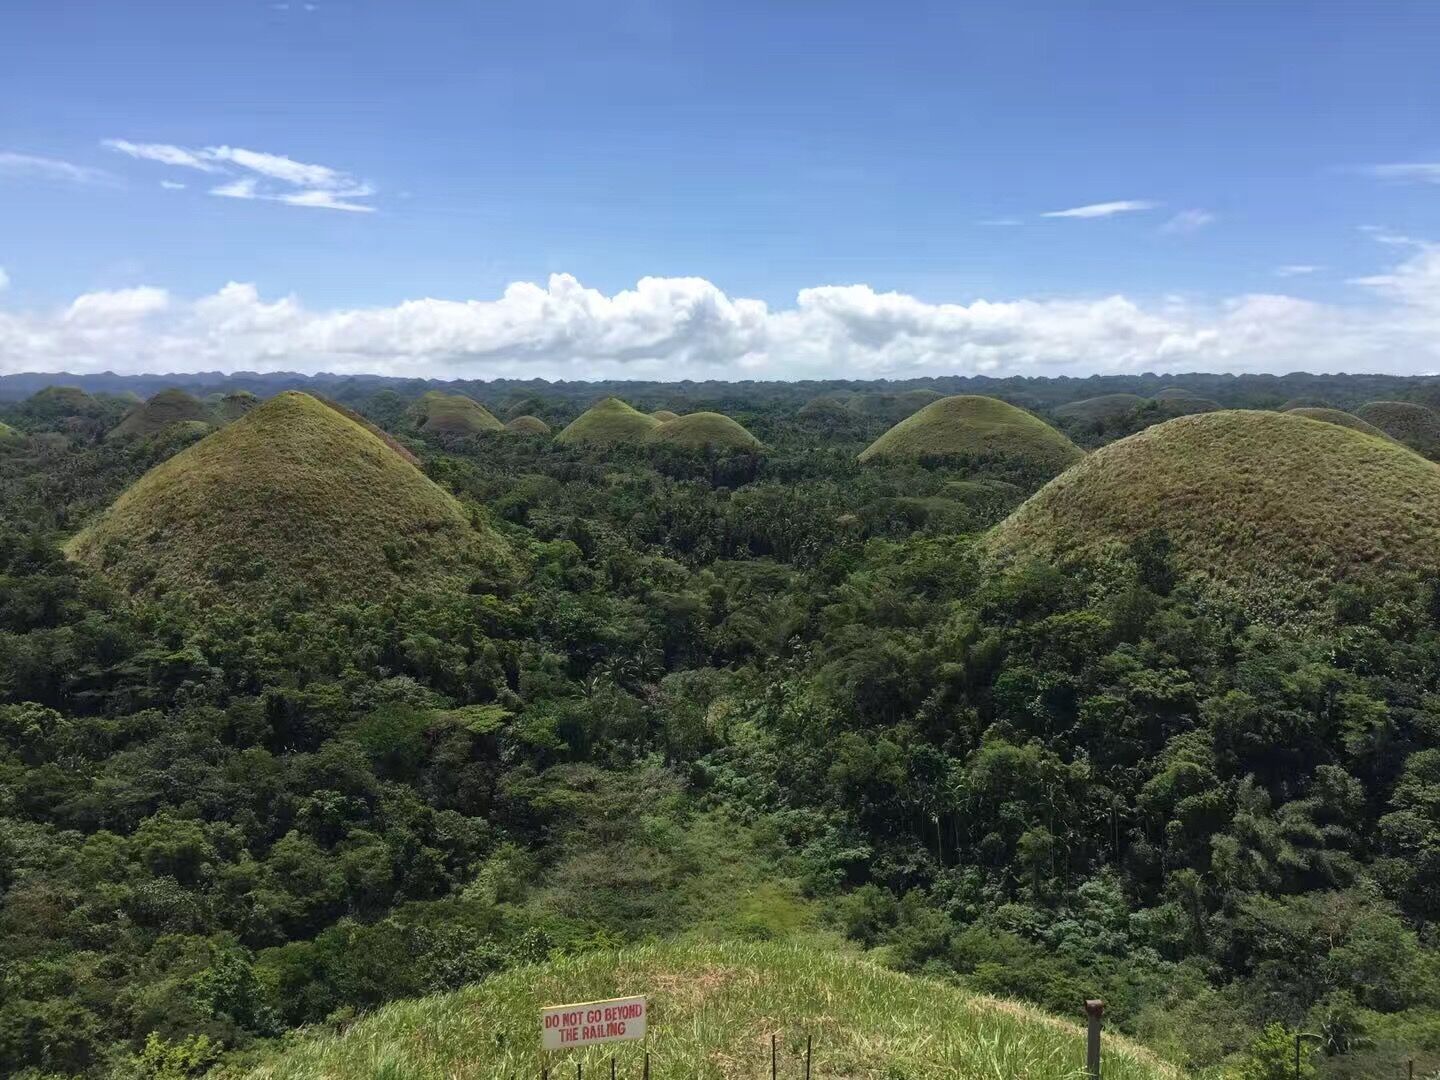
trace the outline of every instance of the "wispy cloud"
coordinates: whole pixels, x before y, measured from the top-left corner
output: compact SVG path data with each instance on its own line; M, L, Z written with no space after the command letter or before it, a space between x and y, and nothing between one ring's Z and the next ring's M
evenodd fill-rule
M79 184L114 183L114 175L103 170L74 164L63 160L16 152L0 151L0 175L25 176L56 180Z
M185 183L168 180L161 180L159 183L161 188L168 190L181 190L187 187Z
M132 158L229 177L208 190L212 195L229 198L278 202L294 206L368 213L375 207L361 201L376 194L373 186L358 180L341 170L324 165L302 162L283 155L224 145L195 148L156 143L137 143L121 139L106 139L101 145Z
M1440 162L1409 162L1399 163L1376 164L1363 167L1362 171L1369 175L1381 179L1430 183L1440 184Z
M1171 218L1161 227L1161 231L1168 234L1186 234L1195 232L1215 222L1218 218L1214 212L1202 209L1187 209L1179 212Z
M1091 204L1055 211L1045 212L1040 216L1048 218L1070 218L1087 219L1108 217L1121 213L1143 211L1154 209L1162 204L1147 200L1121 200Z
M1284 264L1273 269L1276 277L1287 278L1310 275L1325 269L1321 266L1309 264Z
M1022 224L1021 220L1016 218L993 218L989 219L981 219L975 223L979 225L989 227L1007 227L1018 226Z

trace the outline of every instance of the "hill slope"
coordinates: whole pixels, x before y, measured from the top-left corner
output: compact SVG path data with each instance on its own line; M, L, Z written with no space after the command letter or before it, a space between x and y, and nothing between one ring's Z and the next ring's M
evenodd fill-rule
M1361 406L1354 415L1431 460L1440 460L1440 415L1425 406L1408 402L1380 401Z
M504 558L500 540L473 528L460 504L367 430L311 396L286 391L149 471L67 546L67 552L133 592L157 595L179 590L205 602L246 603L303 587L314 597L374 598L392 590L433 585L463 586L473 574L494 572Z
M205 405L193 396L180 389L168 389L155 394L143 404L131 410L117 426L109 432L108 438L149 437L157 434L173 424L184 422L205 422L210 418Z
M614 1054L620 1075L637 1078L645 1048L650 1049L653 1076L715 1079L769 1076L770 1034L778 1034L782 1075L799 1076L807 1036L813 1037L814 1076L872 1080L919 1076L963 1080L1072 1080L1083 1071L1085 1039L1079 1026L1015 1003L972 995L940 982L912 977L821 949L782 945L656 945L622 952L592 952L502 974L453 994L398 1003L378 1010L343 1033L293 1043L247 1074L249 1080L344 1080L388 1076L417 1080L459 1076L496 1079L538 1075L538 1011L541 1006L645 993L649 999L648 1040L549 1056L553 1075L571 1076L578 1061L587 1076L605 1077ZM1119 1037L1107 1036L1103 1062L1107 1080L1171 1080L1179 1075L1142 1048Z
M533 435L549 435L551 431L550 425L536 416L526 414L516 417L504 425L506 429L514 433Z
M1249 589L1268 581L1277 598L1295 598L1310 585L1349 575L1360 567L1418 569L1440 566L1440 468L1392 443L1288 413L1227 411L1175 419L1104 447L1039 491L994 531L988 543L1000 554L1058 558L1097 550L1110 541L1129 541L1157 528L1168 531L1178 567L1216 581Z
M1097 423L1116 420L1129 414L1146 403L1146 399L1138 395L1125 393L1103 395L1068 403L1055 408L1054 412L1057 417L1084 422Z
M1297 416L1347 427L1378 438L1389 439L1385 432L1350 413L1338 409L1326 407L1308 407L1302 406L1283 411L1290 415Z
M859 456L862 462L880 459L953 456L1007 460L1053 475L1083 458L1083 452L1061 433L1025 411L994 398L964 395L945 398L930 404L885 432Z
M649 442L690 448L759 449L761 442L743 426L728 416L713 412L696 412L667 421L650 431L647 437Z
M599 402L580 415L557 435L556 441L566 445L609 446L640 443L661 423L653 417L640 412L618 398L610 397Z
M421 430L429 434L439 434L465 436L487 431L496 432L503 430L504 425L482 405L466 395L431 391L422 396L415 408Z

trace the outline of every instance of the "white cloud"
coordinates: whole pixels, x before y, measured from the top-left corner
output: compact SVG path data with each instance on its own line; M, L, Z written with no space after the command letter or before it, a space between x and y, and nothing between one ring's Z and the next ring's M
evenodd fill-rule
M1168 234L1187 234L1195 232L1217 221L1217 215L1213 212L1201 209L1187 209L1179 212L1171 218L1161 227L1161 231Z
M1155 209L1161 204L1146 200L1121 200L1116 201L1084 205L1062 210L1046 212L1040 216L1048 218L1076 218L1081 219L1102 218L1121 213Z
M185 183L167 180L161 180L159 183L161 188L168 190L184 190L187 186Z
M81 184L111 183L116 179L113 175L102 170L78 165L58 159L8 151L0 151L0 175L29 176Z
M151 161L173 167L194 169L231 178L210 188L210 194L222 197L279 202L294 206L358 212L373 212L374 207L357 201L375 195L375 189L340 170L328 166L298 161L283 155L224 145L192 149L169 144L136 143L121 139L105 139L102 146L136 159Z
M995 218L991 219L982 219L976 222L978 225L990 227L1004 227L1017 226L1022 224L1021 220L1016 218Z
M1440 368L1440 246L1422 246L1380 272L1358 279L1355 303L1320 303L1280 294L1249 294L1210 304L1173 296L1146 303L1126 296L933 303L864 285L828 285L802 290L790 306L775 310L761 300L733 297L702 278L643 278L634 288L607 295L561 273L543 283L515 282L494 298L462 300L419 298L384 307L311 309L294 296L265 298L254 285L234 283L200 299L178 299L155 287L88 294L57 310L0 310L0 370L84 371L271 370L377 372L401 376L702 379L843 377L868 378L980 373L1045 375L1161 371L1430 371Z
M1440 184L1440 162L1412 162L1402 163L1377 164L1365 167L1363 171L1379 179L1433 183Z
M1309 275L1316 273L1324 269L1322 266L1309 264L1285 264L1275 268L1274 273L1277 277L1286 278Z

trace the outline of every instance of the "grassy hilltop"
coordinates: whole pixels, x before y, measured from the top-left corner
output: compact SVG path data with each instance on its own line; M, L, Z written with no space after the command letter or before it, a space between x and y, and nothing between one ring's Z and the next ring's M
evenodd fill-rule
M1440 415L1425 406L1409 402L1377 401L1362 406L1355 412L1359 418L1431 460L1440 460Z
M188 422L206 423L210 417L205 405L193 396L180 389L169 389L156 394L141 405L133 409L110 433L109 438L144 438L158 434L173 424Z
M650 997L648 1045L654 1076L711 1080L768 1076L770 1034L778 1034L785 1075L794 1075L808 1035L813 1036L815 1076L876 1080L939 1078L962 1080L1073 1080L1085 1062L1082 1028L1020 1004L971 994L942 983L892 972L859 960L812 947L748 944L664 945L614 953L601 951L508 972L452 994L397 1003L379 1010L342 1034L321 1036L294 1044L244 1075L247 1080L341 1080L383 1076L425 1080L460 1076L498 1080L537 1073L537 1011L542 1005L643 993ZM1171 1080L1178 1072L1128 1040L1111 1036L1105 1044L1105 1075L1112 1080ZM552 1057L551 1067L583 1065L586 1075L605 1076L613 1053L624 1077L638 1077L643 1048L638 1042Z
M1340 425L1379 438L1386 439L1390 438L1384 431L1350 413L1335 408L1299 406L1284 411L1289 415Z
M1103 448L1038 492L997 528L989 543L1002 554L1061 558L1096 550L1111 541L1131 541L1156 528L1168 532L1180 568L1239 586L1269 580L1287 592L1348 575L1361 568L1420 569L1440 566L1440 469L1393 443L1291 413L1228 411L1175 419Z
M420 429L428 434L436 434L466 436L486 432L496 432L504 429L504 425L482 405L464 394L448 394L432 390L422 396L415 408Z
M682 447L756 450L760 448L761 442L743 426L731 418L715 412L696 412L665 421L648 433L648 441Z
M526 414L513 418L504 425L507 431L520 434L549 436L552 427L543 420L535 416Z
M459 503L364 428L311 396L287 391L145 474L68 546L68 552L133 592L159 595L179 589L198 599L240 602L304 587L319 596L374 597L393 589L464 582L472 571L494 564L500 554L499 540L473 529Z
M996 398L962 395L935 401L885 432L860 455L861 462L891 458L911 458L951 456L1011 460L1027 467L1054 475L1083 458L1083 452L1062 434L1030 414Z
M587 409L556 436L556 442L567 445L604 447L624 444L637 444L644 441L661 422L652 416L638 411L619 398L609 397Z

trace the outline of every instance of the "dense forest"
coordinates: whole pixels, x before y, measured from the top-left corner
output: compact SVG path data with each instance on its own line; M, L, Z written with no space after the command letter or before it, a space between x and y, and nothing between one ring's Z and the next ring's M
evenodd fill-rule
M655 938L805 940L1074 1016L1082 998L1104 997L1111 1023L1197 1076L1290 1077L1294 1033L1305 1032L1303 1074L1328 1078L1440 1075L1440 551L1429 548L1430 446L1366 403L1440 404L1440 382L1369 376L1192 376L794 384L497 384L243 376L0 378L0 585L0 1071L17 1077L164 1078L240 1072L303 1025L339 1029L382 1002L467 986L520 964ZM222 558L227 521L199 521L216 539L203 586L158 588L167 567L122 564L114 538L71 540L152 469L227 435L225 395L321 394L382 432L509 554L504 565L411 588L365 589L385 573L418 581L419 548L385 548L363 580L250 588L261 576ZM1349 523L1303 516L1330 494L1266 487L1257 503L1313 529L1274 557L1238 528L1205 573L1186 534L1241 514L1219 475L1205 513L1066 555L999 558L991 533L1070 459L944 449L906 428L908 454L860 454L941 394L980 394L1010 402L1061 443L1092 451L1226 410L1345 409L1388 433L1344 432L1335 499L1354 497L1362 454L1409 478L1371 552L1339 548ZM647 413L721 413L742 425L759 446L550 438L610 392ZM344 506L304 543L335 567L366 565ZM208 410L147 426L136 402L176 386ZM470 430L421 396L439 389L479 401L496 430ZM1266 561L1263 589L1235 573ZM1294 418L1316 440L1333 427Z

